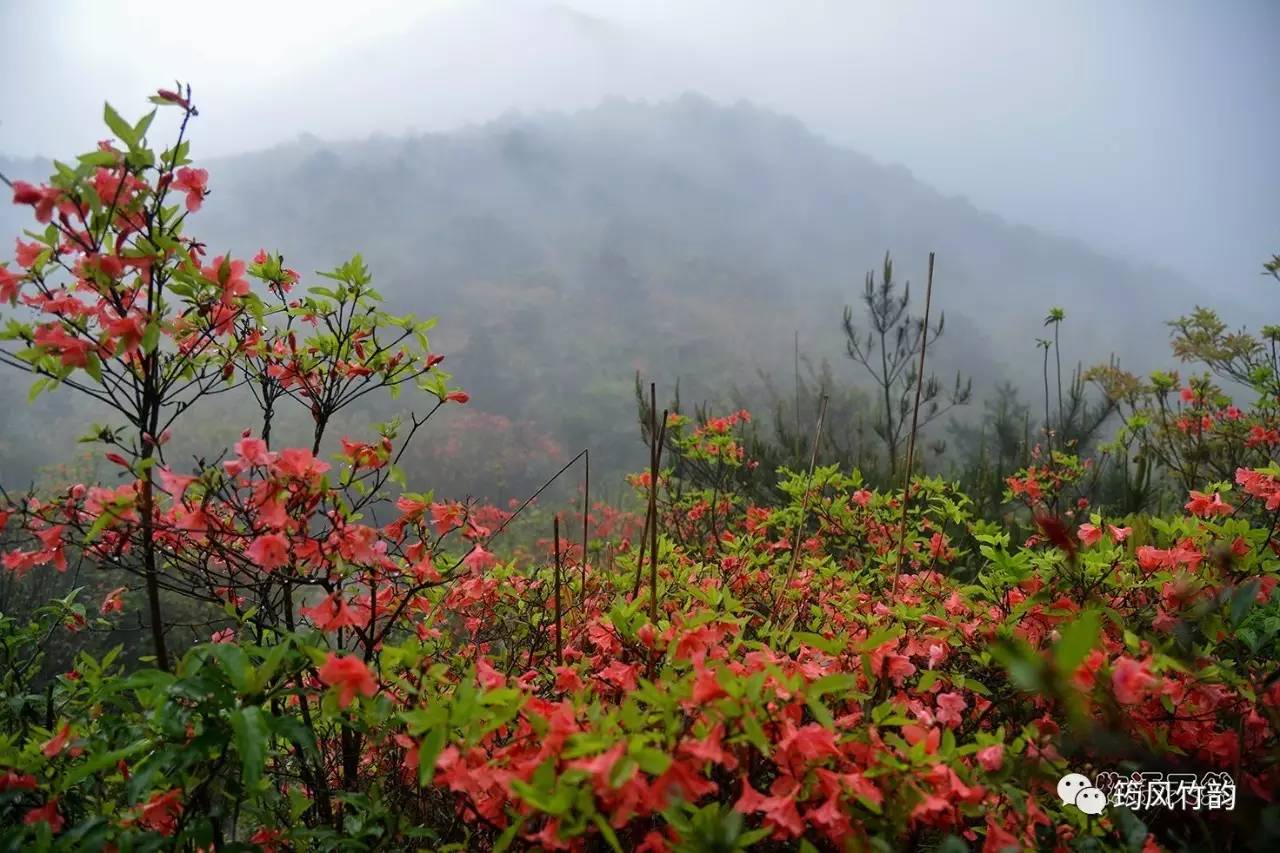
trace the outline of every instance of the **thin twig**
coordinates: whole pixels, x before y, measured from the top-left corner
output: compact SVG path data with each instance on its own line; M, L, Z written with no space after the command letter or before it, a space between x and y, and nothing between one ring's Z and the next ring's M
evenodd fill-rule
M788 569L781 588L775 592L771 609L776 610L778 598L789 584L797 565L804 524L807 518L811 485L817 459L824 421L830 396L824 393L821 398L811 455L810 463L806 479L800 519L797 525Z
M650 465L651 471L650 500L640 540L640 546L636 563L636 572L632 592L632 601L638 596L643 577L647 543L651 538L656 549L656 502L657 472L660 466L661 455L665 441L665 433L669 411L664 409L661 425L655 428L654 420L656 415L656 395L655 384L651 382L650 435Z
M925 381L924 376L935 260L935 253L930 251L929 256L925 309L922 328L920 362L916 385L916 389L911 428L909 436L904 483L898 554L895 569L893 595L896 596L900 576L905 553L907 516L918 424L918 414L920 406L922 388Z
M486 545L495 538L531 503L563 473L569 469L578 459L583 457L586 453L585 449L569 461L531 495L484 540Z
M657 562L657 485L659 458L661 448L659 444L656 405L656 383L651 383L650 404L651 458L649 500L651 572L650 576L650 616L651 622L656 628L657 620L657 601L656 584ZM663 424L665 425L666 415L664 411Z

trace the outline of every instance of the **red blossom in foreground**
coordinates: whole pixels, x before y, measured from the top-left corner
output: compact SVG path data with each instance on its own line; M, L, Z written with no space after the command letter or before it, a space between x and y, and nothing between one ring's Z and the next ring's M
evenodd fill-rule
M1097 527L1089 522L1078 526L1077 535L1083 545L1088 547L1096 544L1102 539L1102 531Z
M30 809L23 818L23 823L29 825L44 823L48 825L54 835L61 833L65 825L65 819L59 811L57 797L52 797L42 806Z
M324 684L339 689L338 705L345 710L357 695L372 697L377 691L377 682L363 661L351 655L341 656L331 652L318 671L319 677Z
M8 270L7 266L0 264L0 302L13 304L18 298L23 279Z
M71 736L71 727L69 723L65 723L57 732L53 737L43 743L41 748L42 752L46 758L52 758L61 754L66 748Z
M208 172L203 169L185 167L178 170L171 185L174 189L186 193L186 208L188 212L196 212L201 208L204 196L207 192Z
M175 91L162 88L157 91L157 96L163 100L174 104L186 109L190 109L190 103L186 97Z
M38 785L36 778L28 774L20 774L9 768L0 779L0 793L12 791L33 791L37 789Z
M259 567L265 571L270 571L289 564L289 542L283 535L271 533L256 537L246 551L246 555Z
M1004 759L1004 744L996 744L979 750L976 755L979 762L988 772L995 772L1001 769Z
M1123 705L1132 705L1141 702L1158 681L1151 673L1147 665L1126 656L1120 658L1113 664L1112 685L1116 699Z
M123 612L124 608L123 593L127 590L124 586L109 591L104 598L100 606L100 615L107 615L111 613L116 613Z
M15 181L12 186L13 192L13 203L34 206L36 220L41 223L49 223L52 218L53 212L61 197L61 193L58 189L51 187L37 187L24 181Z
M1192 514L1205 518L1231 514L1235 508L1225 503L1219 493L1208 495L1198 491L1191 491L1189 500L1184 507Z
M323 631L335 631L344 627L351 627L364 625L367 621L367 616L363 619L335 592L312 607L301 607L300 613L311 620L315 625Z
M154 794L143 807L137 821L139 825L165 836L172 836L177 829L178 819L183 812L182 795L181 789L174 788L166 792Z
M1267 511L1273 512L1280 508L1280 479L1263 471L1240 468L1236 472L1236 481L1248 495L1262 500Z

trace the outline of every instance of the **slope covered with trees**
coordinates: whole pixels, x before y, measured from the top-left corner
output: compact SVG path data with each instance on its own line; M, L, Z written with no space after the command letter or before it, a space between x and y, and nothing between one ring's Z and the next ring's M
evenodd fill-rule
M790 387L796 332L802 357L832 363L834 382L865 388L861 370L847 361L838 312L860 298L864 274L890 251L897 260L899 284L913 281L918 314L927 252L937 251L939 266L935 310L945 312L949 330L937 349L937 360L973 379L976 401L991 398L999 382L1012 382L1029 399L1039 400L1039 320L1050 305L1069 305L1090 320L1070 324L1066 338L1067 367L1114 352L1129 368L1149 369L1168 335L1162 321L1194 307L1192 286L1167 271L1141 268L982 212L961 199L943 197L905 172L831 145L792 120L745 105L724 106L690 95L665 104L613 101L579 113L508 117L455 133L334 143L313 139L210 163L219 180L201 228L210 244L247 254L268 227L285 259L298 270L329 269L359 250L374 270L392 309L439 315L452 369L474 394L487 423L444 424L453 435L470 437L456 459L424 459L466 491L493 497L535 486L542 472L476 475L488 454L506 452L516 441L552 441L569 455L591 444L600 470L616 473L643 462L630 422L633 371L680 380L684 400L728 403L735 385L754 406L766 402L758 370ZM11 175L37 177L46 169L31 162L5 166ZM15 460L26 477L24 458L39 458L39 448L24 447ZM0 222L15 234L22 224L6 211Z

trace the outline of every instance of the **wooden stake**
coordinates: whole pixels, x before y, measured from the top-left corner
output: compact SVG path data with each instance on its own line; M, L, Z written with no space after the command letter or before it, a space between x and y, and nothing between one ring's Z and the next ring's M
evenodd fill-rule
M922 389L925 381L924 375L935 262L934 251L929 254L925 309L922 332L920 361L910 434L909 438L903 494L899 546L895 570L893 593L895 598L905 554L906 526L915 447L918 425L918 414L920 406Z
M559 523L559 515L553 517L554 578L555 635L555 644L557 665L563 665L562 618L561 569L561 557Z
M584 486L583 509L583 522L581 556L581 594L584 599L586 594L587 572L588 522L588 516L590 509L590 467L589 448L584 451Z

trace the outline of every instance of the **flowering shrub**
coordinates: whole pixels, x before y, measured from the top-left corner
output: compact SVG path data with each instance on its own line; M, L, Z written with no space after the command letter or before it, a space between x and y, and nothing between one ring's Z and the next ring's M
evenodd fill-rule
M3 495L4 569L16 575L84 568L129 578L99 601L56 600L23 625L0 615L0 835L6 848L119 849L747 849L1169 848L1274 843L1280 775L1280 607L1276 606L1280 472L1271 456L1188 495L1186 506L1163 517L1106 517L1058 497L1085 478L1089 465L1058 453L1007 483L1038 519L1031 539L972 514L970 498L939 478L915 478L907 495L869 489L855 470L777 471L778 505L759 505L733 487L738 471L756 469L741 435L746 412L693 423L672 414L664 428L677 462L632 479L656 507L648 537L634 516L597 504L586 520L589 542L508 560L493 542L515 514L410 491L397 462L434 411L468 397L450 386L419 322L386 314L359 258L308 291L277 255L212 257L182 229L215 185L189 162L183 131L195 113L188 91L156 95L182 117L177 145L157 154L147 147L151 115L134 125L106 111L115 138L40 186L13 184L14 198L46 225L0 274L9 306L3 360L35 374L36 392L71 389L99 401L119 420L90 433L119 477L40 495ZM1054 787L1064 774L1134 771L1230 772L1240 795L1231 812L1110 809L1096 818L1060 801ZM219 396L256 402L257 417L233 447L183 468L166 453L183 417ZM150 660L81 653L69 673L42 673L47 638L143 613L154 644ZM335 414L369 393L425 391L428 410L358 436L328 437ZM175 598L203 607L213 631L179 654L168 606ZM278 407L302 405L314 428L304 447L281 446L271 432Z

